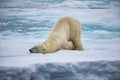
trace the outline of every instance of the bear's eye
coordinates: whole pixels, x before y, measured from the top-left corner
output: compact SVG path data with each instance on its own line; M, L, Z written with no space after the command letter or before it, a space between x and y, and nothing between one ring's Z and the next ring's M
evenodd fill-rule
M45 51L46 51L46 49L42 49Z

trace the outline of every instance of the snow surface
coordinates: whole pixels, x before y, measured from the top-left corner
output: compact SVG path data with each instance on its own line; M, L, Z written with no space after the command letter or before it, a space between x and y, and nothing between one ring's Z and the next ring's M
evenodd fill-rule
M4 55L0 56L0 80L119 80L120 78L120 54L114 52L114 54L110 52L106 51L102 52L88 51L72 51L62 50L64 51L59 51L55 53L49 54L41 54L33 53L35 54L17 55Z
M49 54L41 54L35 53L31 54L31 53L24 55L19 55L15 54L11 55L6 55L4 54L0 56L0 80L119 80L120 78L120 54L116 52L115 51L113 55L113 52L107 51L101 51L97 52L93 51L74 51L66 50L62 50L55 53Z
M56 62L61 63L80 62L89 61L99 61L104 60L111 61L120 60L120 54L116 52L115 51L113 55L113 52L107 51L78 51L66 50L62 50L60 51L59 51L55 53L43 54L39 53L35 53L31 54L32 53L20 54L1 54L0 57L0 66L11 67L24 67L37 63L43 64L46 63L52 63Z

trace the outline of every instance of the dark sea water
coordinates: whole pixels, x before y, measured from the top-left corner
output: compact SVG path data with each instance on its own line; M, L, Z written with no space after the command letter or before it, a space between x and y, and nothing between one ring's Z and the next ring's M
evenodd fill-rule
M120 80L120 76L119 78L120 72L120 62L118 58L120 58L120 0L0 0L0 75L0 80L51 80ZM80 52L74 51L75 52L67 51L59 51L60 54L42 55L31 55L27 53L29 53L29 49L39 42L40 42L44 41L47 37L52 28L53 24L61 17L63 17L64 16L69 16L73 17L77 19L81 22L82 32L82 40L85 51L83 52L85 56L79 58L82 54L76 54L79 53ZM1 67L3 65L11 66L20 63L19 65L25 65L28 63L39 63L39 58L37 57L40 57L40 63L43 61L50 60L51 64L35 64L34 67L28 68L7 68ZM92 59L99 60L99 56L100 56L100 60L103 59L106 61L90 62L80 63L79 60L86 58L87 55L87 60L89 60L89 54L90 53L94 57L90 57L90 61ZM51 63L56 61L56 62L62 59L64 63L64 61L68 60L69 62L75 59L76 60L77 58L78 63L55 64ZM110 60L114 59L113 62L110 62L106 60L110 59ZM71 53L72 55L69 54L69 57L67 53ZM119 61L114 61L116 59ZM74 56L73 53L76 53ZM63 52L65 55L62 54ZM105 52L105 57L104 55ZM58 58L55 57L57 56Z

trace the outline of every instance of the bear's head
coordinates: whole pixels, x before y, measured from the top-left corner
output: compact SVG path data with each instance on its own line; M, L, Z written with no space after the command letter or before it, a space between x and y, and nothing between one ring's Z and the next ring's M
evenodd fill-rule
M47 53L47 48L45 44L43 43L39 43L39 44L34 46L34 47L29 50L31 53L43 53L43 54Z

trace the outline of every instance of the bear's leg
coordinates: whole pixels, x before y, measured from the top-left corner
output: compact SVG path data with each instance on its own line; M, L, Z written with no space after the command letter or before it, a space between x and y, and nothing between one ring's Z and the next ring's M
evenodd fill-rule
M82 46L80 41L76 43L75 46L75 50L79 50L82 51L84 50L83 46Z
M81 38L80 37L80 33L77 33L73 40L73 45L75 46L75 50L78 50L83 51L84 49L82 45Z
M62 46L63 49L72 50L74 49L74 45L73 45L72 41L65 41Z
M80 22L74 19L70 19L69 23L70 25L70 33L71 31L70 36L70 40L72 41L75 48L75 50L80 50L80 51L84 50L83 45L82 47L81 36L81 31Z

